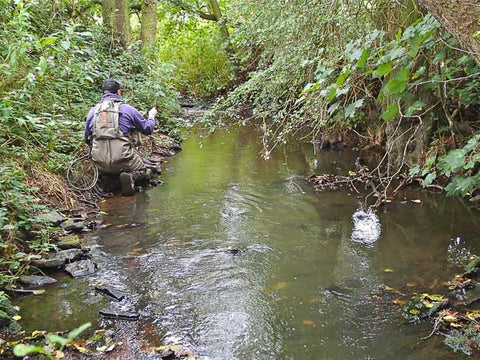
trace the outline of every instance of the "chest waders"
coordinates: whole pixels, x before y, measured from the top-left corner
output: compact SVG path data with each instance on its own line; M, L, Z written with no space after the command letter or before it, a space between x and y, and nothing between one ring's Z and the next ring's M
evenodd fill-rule
M113 174L118 174L121 172L129 172L143 169L144 165L143 161L139 155L134 151L131 139L121 131L118 124L121 102L117 102L112 100L106 100L96 105L93 120L93 134L92 150L91 154L93 159L102 173Z

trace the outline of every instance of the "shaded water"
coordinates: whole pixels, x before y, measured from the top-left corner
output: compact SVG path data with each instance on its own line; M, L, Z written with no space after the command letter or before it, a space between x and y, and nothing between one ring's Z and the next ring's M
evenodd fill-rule
M349 151L315 153L311 144L293 144L272 154L272 158L266 162L259 157L260 146L257 133L245 127L219 131L207 136L195 133L183 143L184 150L165 166L162 186L129 198L120 197L109 200L103 205L104 219L110 226L91 235L87 240L93 246L92 253L100 268L97 274L86 279L71 280L66 277L42 296L24 298L20 303L24 326L29 330L71 328L88 321L97 322L99 309L109 308L138 311L142 316L138 323L121 323L152 345L183 344L205 359L440 359L453 358L438 339L418 340L430 332L429 325L416 326L403 324L400 320L397 306L391 303L395 296L380 290L386 285L404 292L445 292L444 282L457 271L451 259L457 251L480 252L480 230L475 225L478 214L466 208L457 200L417 191L407 191L377 214L362 208L359 199L348 190L316 194L305 179L311 173L346 172L352 167L356 155ZM127 301L112 304L92 292L92 286L101 282L108 283L127 293ZM422 199L422 204L412 203L411 199ZM147 358L139 353L138 360Z

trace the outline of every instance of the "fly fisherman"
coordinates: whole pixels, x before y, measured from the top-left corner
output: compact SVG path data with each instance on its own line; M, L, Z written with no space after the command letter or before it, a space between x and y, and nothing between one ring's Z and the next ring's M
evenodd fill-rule
M157 112L154 106L148 113L148 120L144 118L137 109L123 102L121 95L121 84L113 79L106 79L102 85L103 95L100 103L90 109L86 119L85 134L85 142L92 146L91 155L99 169L100 173L108 175L119 175L123 195L133 195L135 191L134 180L145 177L145 173L151 172L148 166L134 148L135 143L133 134L137 131L145 135L151 135L154 129Z

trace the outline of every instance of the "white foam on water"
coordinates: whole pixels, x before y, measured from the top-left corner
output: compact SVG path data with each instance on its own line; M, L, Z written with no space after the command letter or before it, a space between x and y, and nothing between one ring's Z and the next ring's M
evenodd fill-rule
M355 242L367 245L371 245L375 243L379 238L381 233L381 227L379 219L375 212L370 208L361 207L353 214L352 218L354 226L352 231L351 240Z

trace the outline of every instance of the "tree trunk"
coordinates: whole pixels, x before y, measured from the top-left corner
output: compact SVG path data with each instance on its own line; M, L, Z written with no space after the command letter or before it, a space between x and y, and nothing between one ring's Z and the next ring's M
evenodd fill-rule
M214 16L219 27L220 32L223 38L225 49L228 54L230 59L237 69L239 66L238 61L234 50L230 40L230 35L219 5L217 0L208 0L209 7L210 13Z
M127 0L102 0L102 8L103 22L111 36L113 41L119 42L122 46L126 46L130 39L130 26L127 2Z
M115 0L103 0L102 3L102 8L103 24L111 34L113 31L114 26L115 4Z
M419 4L435 16L446 29L450 33L457 38L460 43L465 50L469 51L480 66L480 36L475 36L476 33L480 31L480 27L478 23L480 16L480 0L419 0Z
M130 25L127 0L115 0L116 7L115 22L116 37L124 47L130 40Z
M146 50L154 48L156 43L157 17L157 0L143 0L141 10L141 33L142 49Z

